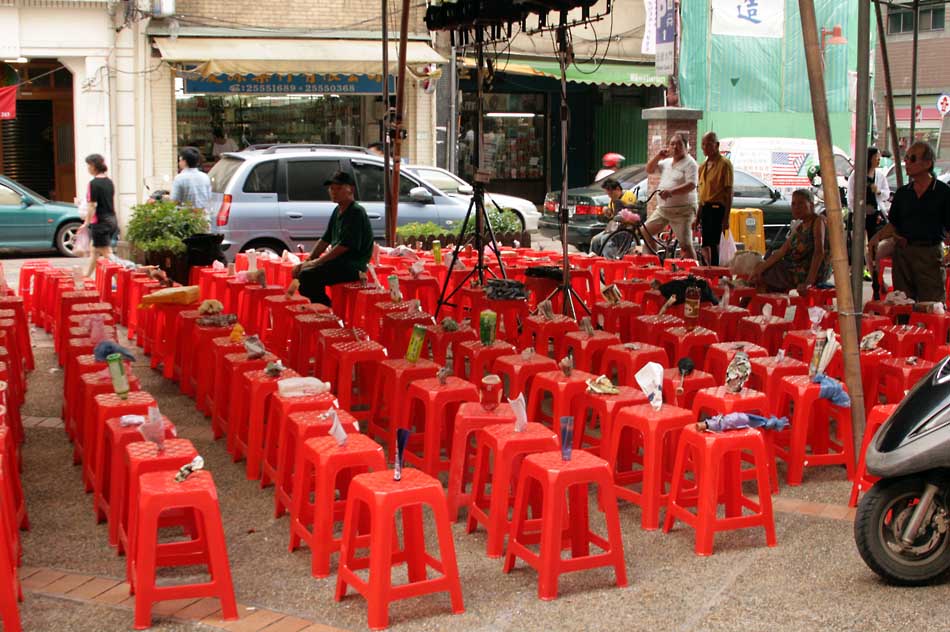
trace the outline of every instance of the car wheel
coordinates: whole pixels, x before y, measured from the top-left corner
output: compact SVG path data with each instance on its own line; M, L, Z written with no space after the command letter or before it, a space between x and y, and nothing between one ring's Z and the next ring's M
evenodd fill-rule
M283 251L288 249L281 241L267 239L265 240L259 240L250 242L243 247L241 253L251 249L259 252L264 251L272 253L278 256L282 255Z
M76 235L82 223L77 221L71 221L63 224L57 231L55 239L55 246L61 255L67 257L74 257L78 256L74 252L74 247Z
M520 225L520 232L524 233L526 230L526 223L524 218L522 214L516 210L511 208L507 208L503 211L513 214L518 221Z

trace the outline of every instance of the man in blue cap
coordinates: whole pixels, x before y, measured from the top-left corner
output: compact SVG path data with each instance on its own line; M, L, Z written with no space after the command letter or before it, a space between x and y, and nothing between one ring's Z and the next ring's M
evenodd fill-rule
M330 306L332 302L326 292L327 286L356 281L360 278L360 273L365 271L373 253L374 244L372 228L365 209L355 201L355 181L349 173L338 171L323 184L329 187L331 200L337 205L332 212L326 232L316 244L307 261L295 267L294 273L300 282L299 293L314 302Z

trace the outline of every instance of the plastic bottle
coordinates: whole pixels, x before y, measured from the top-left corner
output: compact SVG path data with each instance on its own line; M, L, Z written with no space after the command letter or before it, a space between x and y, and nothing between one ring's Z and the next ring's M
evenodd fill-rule
M109 373L113 384L114 392L118 395L120 399L127 399L130 389L129 383L124 364L123 358L119 353L114 353L107 356L107 361Z
M432 243L432 253L434 262L437 266L442 264L442 255L441 244L439 240L434 240Z
M698 325L700 310L701 295L699 288L695 285L691 285L687 287L685 294L684 313L684 319L688 328L692 329Z

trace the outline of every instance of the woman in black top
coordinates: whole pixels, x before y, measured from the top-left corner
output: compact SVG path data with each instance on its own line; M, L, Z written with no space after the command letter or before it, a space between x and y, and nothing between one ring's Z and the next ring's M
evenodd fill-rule
M87 199L88 205L86 223L94 251L87 272L87 276L91 277L95 270L96 262L99 257L110 257L112 253L111 243L118 230L117 220L114 208L114 196L115 192L113 182L106 174L107 168L103 157L98 154L90 154L85 160L89 172L93 177L88 186Z

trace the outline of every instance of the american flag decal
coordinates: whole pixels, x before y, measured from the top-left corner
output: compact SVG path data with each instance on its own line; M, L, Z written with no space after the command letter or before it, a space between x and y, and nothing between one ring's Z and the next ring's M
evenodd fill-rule
M772 183L774 187L791 186L805 186L809 184L808 178L803 172L805 162L808 154L805 152L772 152Z

